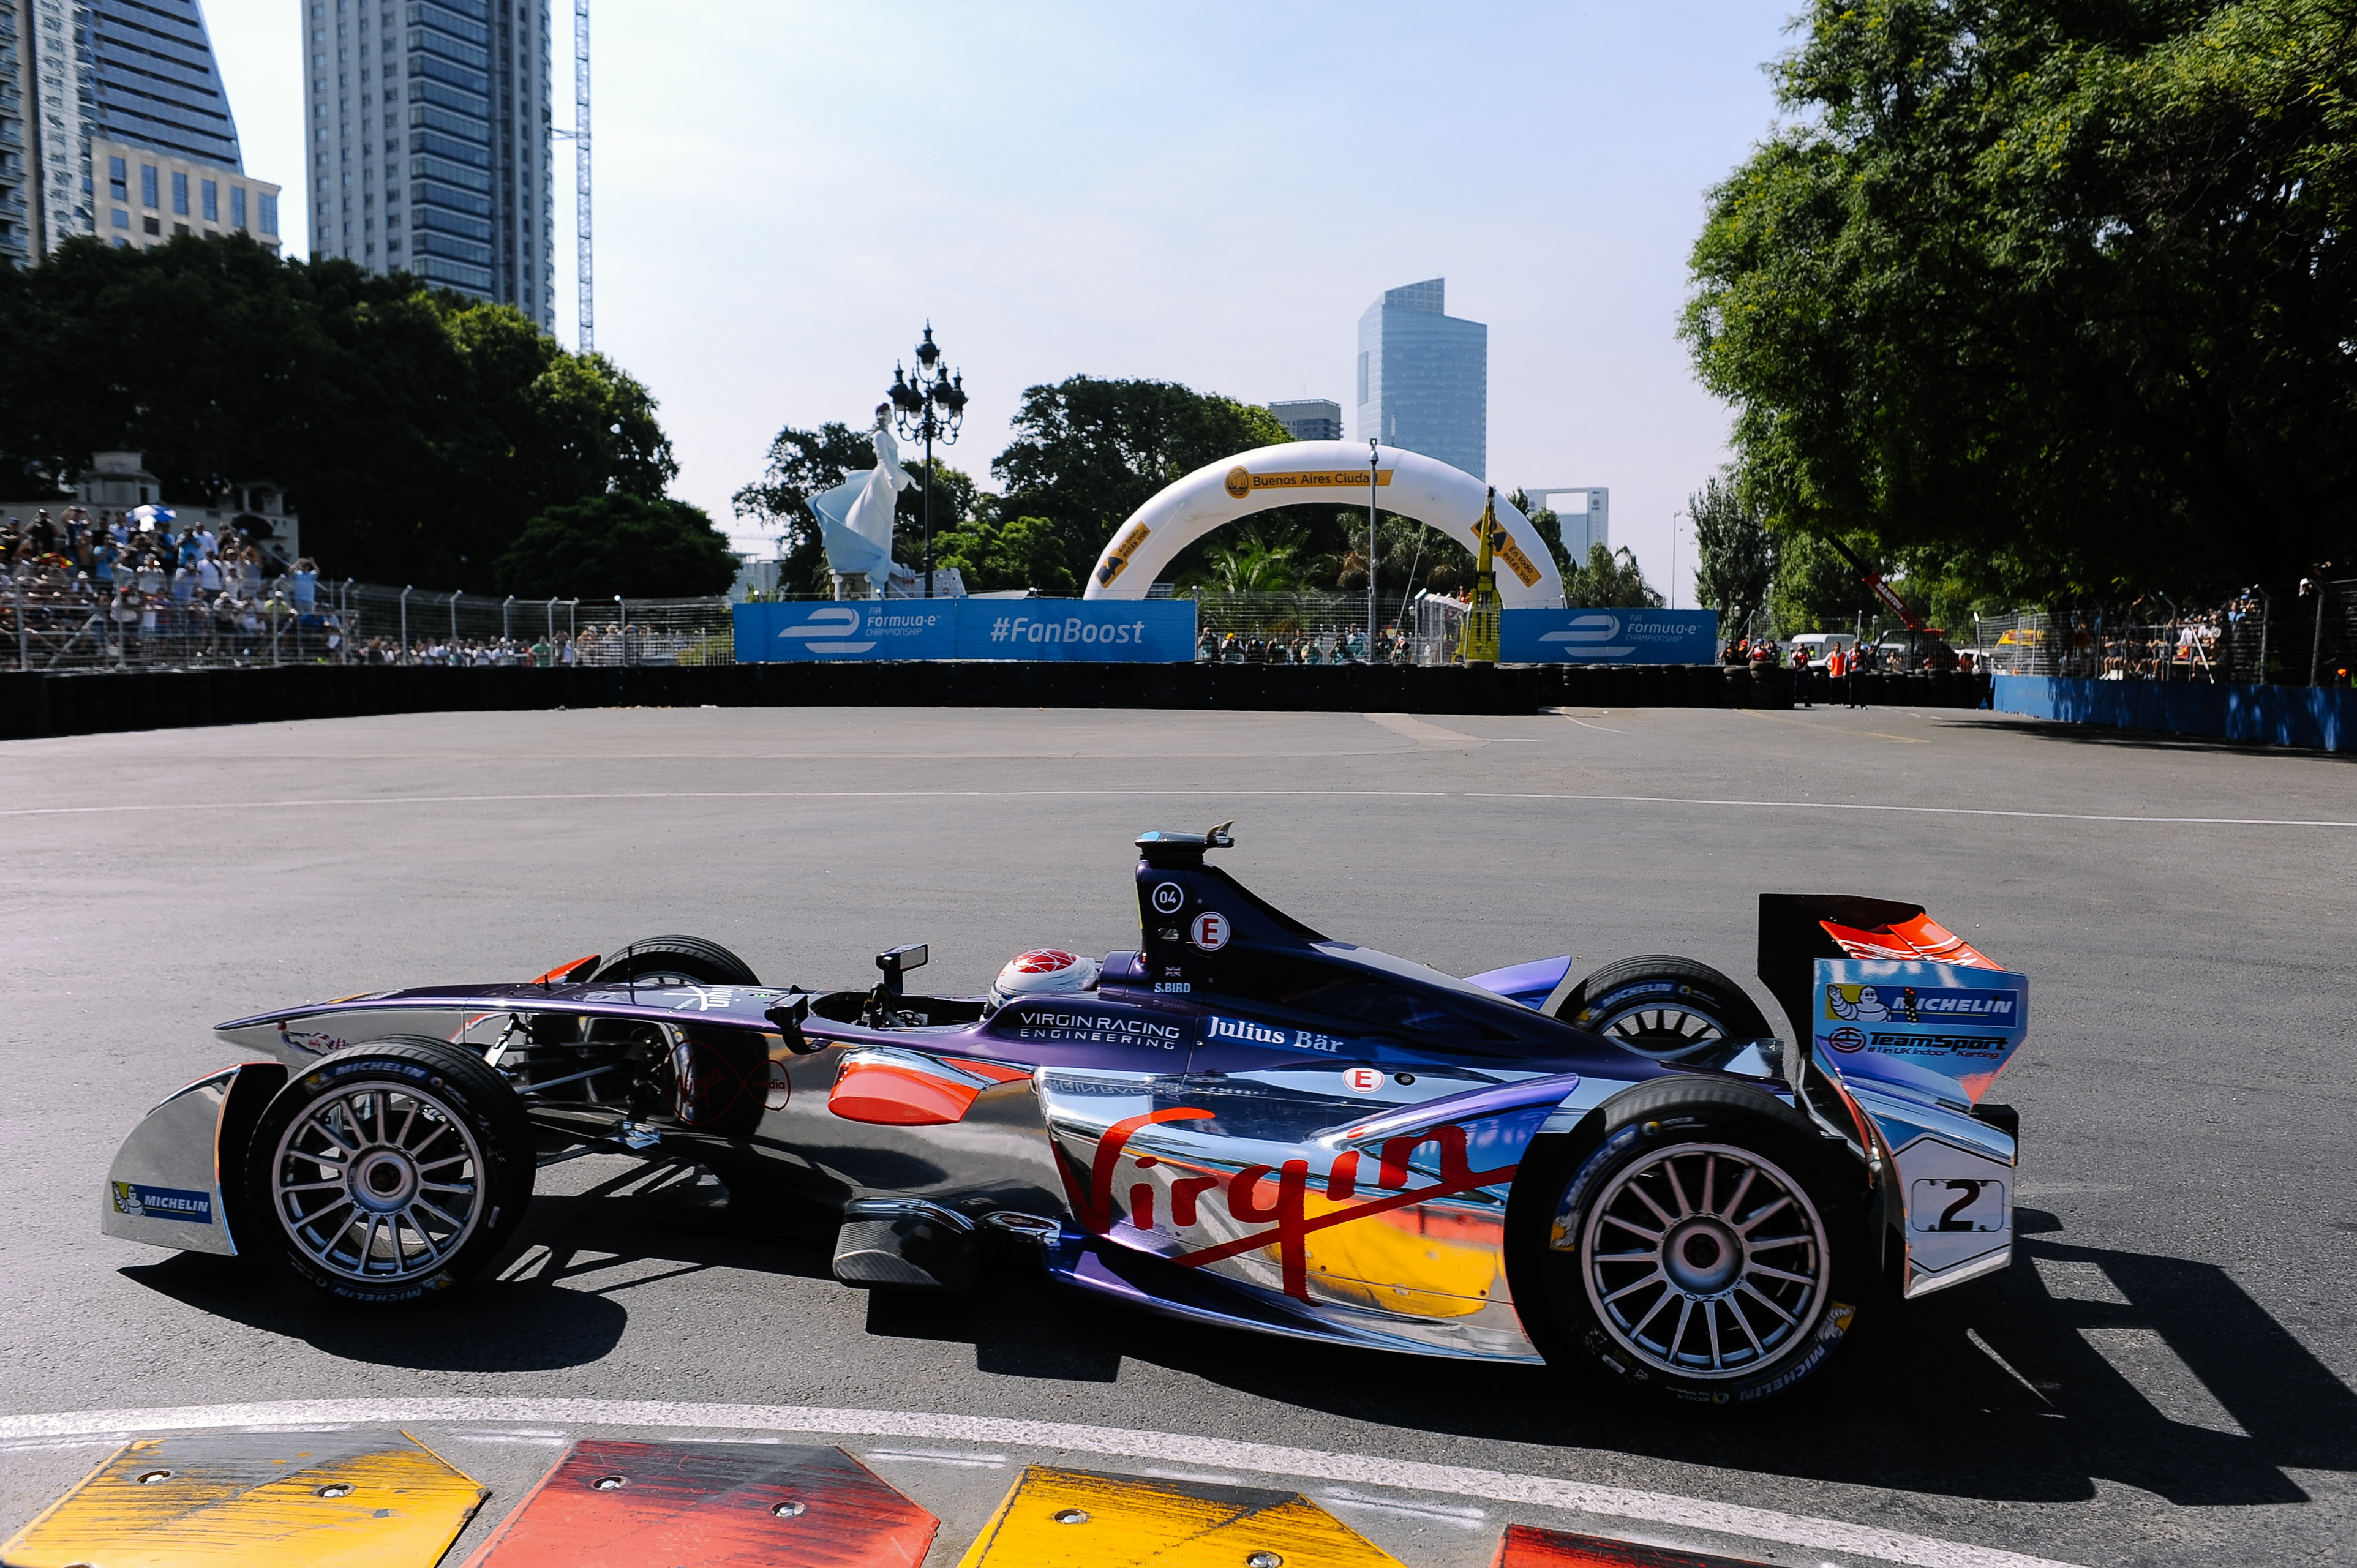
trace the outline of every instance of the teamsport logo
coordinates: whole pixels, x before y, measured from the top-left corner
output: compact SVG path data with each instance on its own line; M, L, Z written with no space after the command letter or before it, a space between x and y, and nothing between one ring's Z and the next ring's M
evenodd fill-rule
M1946 1052L2001 1058L2009 1052L2012 1043L2007 1036L1955 1035L1877 1033L1870 1036L1875 1050L1888 1053L1914 1054Z
M1826 1042L1836 1052L1854 1053L1862 1049L1867 1042L1864 1032L1855 1027L1846 1026L1835 1030L1824 1038Z

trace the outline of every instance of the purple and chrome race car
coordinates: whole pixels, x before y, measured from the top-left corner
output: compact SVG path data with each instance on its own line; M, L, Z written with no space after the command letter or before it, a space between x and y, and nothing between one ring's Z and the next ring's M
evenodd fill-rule
M1578 977L1562 956L1461 979L1312 931L1205 861L1232 843L1224 828L1138 839L1139 948L1092 962L1047 949L1019 956L985 997L922 996L906 985L926 948L887 951L872 988L767 986L734 954L698 938L658 937L519 983L420 987L275 1010L220 1026L249 1058L167 1098L122 1145L102 1207L107 1233L184 1250L279 1258L314 1285L356 1304L427 1298L481 1272L511 1242L542 1165L599 1151L706 1165L740 1201L788 1200L834 1226L834 1274L856 1286L963 1292L990 1246L1019 1248L1070 1287L1200 1321L1383 1349L1582 1366L1628 1386L1716 1404L1758 1400L1824 1366L1867 1309L2001 1270L2011 1258L2016 1118L1982 1097L2024 1037L2027 987L1910 905L1852 896L1762 895L1758 973L1792 1024L1784 1038L1724 974L1684 958L1635 957Z

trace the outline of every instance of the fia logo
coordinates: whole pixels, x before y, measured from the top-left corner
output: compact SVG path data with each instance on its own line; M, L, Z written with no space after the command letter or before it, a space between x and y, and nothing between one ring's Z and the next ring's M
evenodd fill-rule
M1357 1092L1363 1093L1374 1092L1382 1087L1385 1076L1379 1070L1370 1067L1356 1067L1345 1070L1342 1076L1345 1086Z
M1229 942L1231 932L1230 923L1225 916L1217 912L1208 911L1198 916L1190 926L1189 941L1200 950L1209 952L1220 950Z
M1173 882L1166 882L1157 886L1152 892L1152 905L1158 912L1168 915L1177 913L1184 903L1184 894L1180 886Z

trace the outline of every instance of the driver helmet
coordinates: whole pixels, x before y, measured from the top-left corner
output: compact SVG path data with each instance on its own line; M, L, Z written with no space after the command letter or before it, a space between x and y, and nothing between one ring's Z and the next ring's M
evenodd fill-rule
M1018 954L1004 966L991 988L992 1013L1013 1001L1023 998L1071 995L1094 990L1099 983L1101 963L1069 950L1057 949L1035 949Z

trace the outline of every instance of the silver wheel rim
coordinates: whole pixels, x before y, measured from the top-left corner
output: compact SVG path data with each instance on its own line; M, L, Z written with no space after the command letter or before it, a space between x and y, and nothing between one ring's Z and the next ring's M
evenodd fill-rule
M1804 1343L1824 1306L1828 1251L1822 1219L1804 1189L1783 1170L1753 1152L1724 1144L1688 1144L1662 1148L1633 1162L1614 1177L1579 1221L1578 1261L1589 1301L1601 1324L1622 1350L1651 1369L1686 1379L1720 1380L1751 1375Z
M343 1280L373 1284L400 1283L430 1276L443 1268L477 1230L482 1211L484 1160L474 1133L447 1102L407 1083L377 1081L347 1086L312 1104L281 1134L273 1161L273 1208L284 1231L313 1265Z
M1674 1061L1730 1038L1726 1027L1715 1017L1682 1004L1638 1007L1611 1016L1594 1026L1594 1032L1631 1050L1655 1059Z

